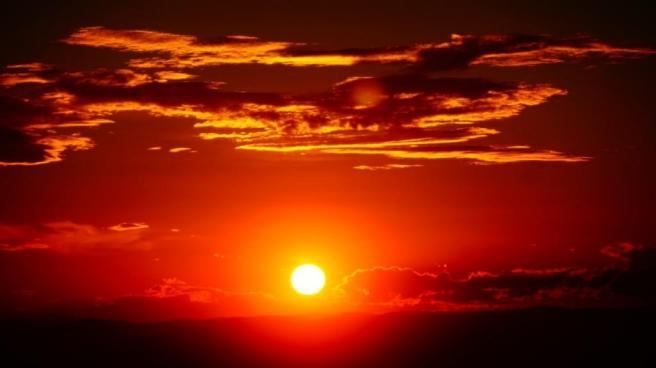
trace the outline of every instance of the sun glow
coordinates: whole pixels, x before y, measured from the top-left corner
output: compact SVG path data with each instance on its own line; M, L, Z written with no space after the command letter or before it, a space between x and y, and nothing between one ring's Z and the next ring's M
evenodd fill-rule
M291 283L294 290L300 294L305 295L314 295L318 293L323 289L325 282L325 275L322 269L315 265L311 264L303 264L294 269L291 276Z

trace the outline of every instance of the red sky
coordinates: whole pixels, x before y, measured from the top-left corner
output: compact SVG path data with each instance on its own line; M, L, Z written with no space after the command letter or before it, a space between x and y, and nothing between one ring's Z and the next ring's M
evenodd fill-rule
M342 4L307 6L165 5L155 13L148 3L108 8L83 4L40 7L31 21L18 21L27 9L16 8L3 17L3 41L8 45L0 60L0 305L5 313L41 311L132 319L148 319L303 312L490 309L545 304L573 306L620 306L653 302L654 256L654 158L653 64L656 53L653 28L641 12L577 6L564 13L548 6L461 4L404 7L381 4L371 6ZM327 287L318 297L295 296L287 281L292 268L304 262L318 263L327 272Z

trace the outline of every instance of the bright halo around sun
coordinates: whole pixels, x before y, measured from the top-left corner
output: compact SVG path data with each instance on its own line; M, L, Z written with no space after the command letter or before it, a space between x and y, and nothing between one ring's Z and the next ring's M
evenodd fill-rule
M314 295L320 292L323 288L325 284L325 275L322 269L315 265L311 264L303 264L294 269L291 276L291 283L294 290L300 294L305 295Z

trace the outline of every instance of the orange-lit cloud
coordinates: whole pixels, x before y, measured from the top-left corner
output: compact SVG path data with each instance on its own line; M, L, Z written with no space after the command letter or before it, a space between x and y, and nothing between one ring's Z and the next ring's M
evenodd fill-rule
M192 153L197 152L188 147L173 147L175 148L170 148L168 151L171 153L181 153L185 152Z
M321 54L301 55L293 55L289 51L304 44L280 41L264 41L252 36L231 35L212 40L202 40L193 36L176 34L147 30L115 30L102 27L87 27L79 30L62 41L69 44L117 49L121 51L157 54L157 56L130 60L129 65L138 68L186 68L210 65L233 64L280 64L294 66L346 66L365 61L388 62L403 61L412 56L404 50L379 51L370 55L349 55L338 52L326 52Z
M7 66L5 72L0 75L0 87L11 88L23 84L57 84L64 85L68 84L81 85L114 86L131 87L153 82L165 83L171 81L175 81L186 80L195 78L194 75L178 71L162 70L151 73L142 73L123 68L113 70L104 68L77 72L61 72L54 69L48 65L36 63L31 64L15 65Z
M474 125L518 116L526 108L543 104L553 97L566 95L566 90L547 84L494 82L481 79L451 78L432 78L419 74L403 74L384 77L357 76L344 80L325 93L301 95L228 91L221 82L202 81L180 69L221 64L280 64L294 66L347 66L365 62L398 63L415 72L452 69L478 65L501 66L526 66L567 62L629 59L655 54L651 49L612 46L587 36L563 37L520 35L452 35L448 41L396 47L321 51L299 42L267 41L248 36L228 36L218 39L202 39L192 36L146 30L115 30L102 27L88 27L79 30L62 41L69 44L108 48L126 52L148 54L145 58L130 59L129 66L138 70L123 68L64 72L40 62L9 65L0 76L0 86L6 92L0 98L1 133L0 166L38 165L61 161L67 151L87 150L95 146L80 130L113 123L113 114L126 111L139 111L155 116L190 119L199 130L198 137L203 140L230 140L241 150L352 155L375 155L399 159L431 160L436 159L463 159L483 163L505 163L523 161L547 161L580 162L589 158L545 149L532 149L522 142L508 146L448 146L494 135L500 131L478 127L468 130L445 128L456 125ZM193 147L173 147L169 153L194 152ZM28 84L35 92L24 93L19 87Z
M136 68L183 68L227 64L278 64L301 67L312 66L347 66L366 62L411 64L426 69L452 69L471 65L512 66L528 66L600 58L615 59L639 57L653 54L654 50L638 48L617 47L583 36L564 38L524 35L493 35L475 36L454 34L449 41L383 48L336 50L315 50L302 43L279 41L266 41L250 36L231 35L218 39L203 40L193 36L146 30L120 30L101 27L88 27L78 30L62 41L69 44L108 48L126 52L146 53L155 56L131 59L129 65Z
M141 230L148 229L149 225L145 223L141 222L126 222L115 225L109 227L110 230L122 232L123 231L128 231Z
M39 76L32 73L4 73L0 75L0 86L5 87L12 87L21 84L26 84L30 83L41 84L49 83L50 81L44 78Z
M350 149L332 148L321 150L325 153L352 155L375 155L398 159L432 160L441 159L460 159L483 163L506 163L531 161L538 162L546 162L550 161L559 162L584 162L589 160L589 157L581 156L567 155L556 151L544 150L538 150L525 146L518 147L512 146L472 146L468 147L451 146L436 148L429 150L397 149L392 150L386 149Z
M407 164L389 163L391 164L377 165L358 165L354 166L354 170L371 171L377 171L384 170L382 171L401 169L407 169L411 168L424 167L420 164Z
M452 159L467 160L480 163L496 163L496 164L531 161L536 162L581 162L588 161L590 157L570 155L551 150L542 150L534 149L528 146L465 146L448 144L454 142L465 141L486 136L477 134L476 129L471 136L464 135L460 138L432 138L391 141L355 143L347 144L340 143L316 144L250 144L237 146L237 149L264 152L291 153L301 152L346 155L381 156L396 159L431 160ZM398 163L399 166L382 166L389 168L398 168L409 167Z
M320 65L351 65L363 62L395 62L407 64L416 70L431 70L460 68L473 65L522 66L586 60L634 58L653 54L654 50L611 46L585 36L566 38L523 35L452 36L447 42L378 49L354 49L338 51L314 51L299 43L263 41L253 37L233 36L212 40L204 40L191 36L143 30L113 30L101 27L82 28L65 39L65 43L116 49L122 51L150 54L150 58L130 60L130 65L140 71L125 68L62 72L44 63L11 64L0 77L0 85L9 92L0 102L4 147L0 149L0 166L27 166L61 161L66 151L89 150L95 144L77 130L113 123L112 115L126 111L140 111L155 116L192 119L201 140L223 139L235 142L238 149L271 152L306 152L347 155L375 155L399 159L431 160L438 159L462 159L484 163L506 163L524 161L547 161L578 162L588 160L585 156L564 154L554 150L530 148L524 144L505 146L448 146L500 133L478 127L468 131L442 128L455 125L471 125L518 116L526 108L543 104L553 97L566 95L567 91L548 84L502 83L479 79L451 78L430 78L420 74L406 74L383 77L352 77L334 85L330 92L308 95L292 95L227 91L221 82L191 81L195 76L178 70L182 68L207 65L255 63L301 66ZM41 95L12 97L16 86L34 84ZM193 147L173 147L168 152L194 152ZM148 73L150 67L161 69Z
M36 84L44 84L50 82L45 72L51 69L51 66L43 63L33 62L35 63L15 64L6 66L6 73L0 73L0 87L13 87L17 85L33 83Z
M39 62L30 62L32 63L14 64L5 66L7 69L17 71L26 71L35 72L44 71L52 69L51 65Z
M67 136L49 136L37 139L33 142L29 141L20 142L17 144L4 147L6 151L12 154L20 155L24 151L31 146L35 148L34 154L25 159L10 157L10 159L4 158L0 155L0 159L4 159L0 162L0 166L30 166L47 164L62 161L65 151L79 151L88 150L94 147L94 143L88 138L74 134Z
M157 81L163 82L172 81L185 80L195 78L194 75L182 72L174 71L168 71L159 71L155 73L156 78L157 76Z
M526 108L542 104L552 97L565 95L566 91L549 85L520 83L500 83L480 79L432 78L420 75L399 75L384 77L353 77L336 84L330 92L310 95L288 95L273 93L231 92L214 82L174 81L162 83L148 75L126 70L110 71L103 69L81 73L51 74L52 83L39 99L26 101L15 99L9 101L26 111L14 117L21 120L17 133L25 136L28 143L43 145L43 158L31 161L25 160L13 164L46 163L60 160L64 151L90 149L94 143L76 133L52 133L68 128L86 128L113 123L112 116L119 112L136 111L158 116L192 119L199 131L198 138L205 140L222 139L237 142L237 149L263 152L340 154L345 155L377 155L392 158L427 160L442 159L463 159L480 162L505 163L523 161L551 161L574 162L585 161L587 157L567 155L551 150L536 150L526 146L447 146L484 138L501 133L495 129L466 126L517 116ZM195 152L192 147L173 147L170 153Z

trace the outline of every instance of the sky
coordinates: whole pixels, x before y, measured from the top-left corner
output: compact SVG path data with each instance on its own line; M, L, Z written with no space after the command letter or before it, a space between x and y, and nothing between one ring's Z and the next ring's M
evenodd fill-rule
M1 15L0 133L0 311L6 315L45 313L137 320L271 314L506 309L539 305L615 307L654 304L656 275L655 162L654 94L656 47L653 14L632 1L613 6L583 1L575 5L555 2L337 2L309 4L305 2L133 2L44 4L24 0ZM289 285L290 272L302 263L317 263L326 272L326 287L318 296L298 296Z

